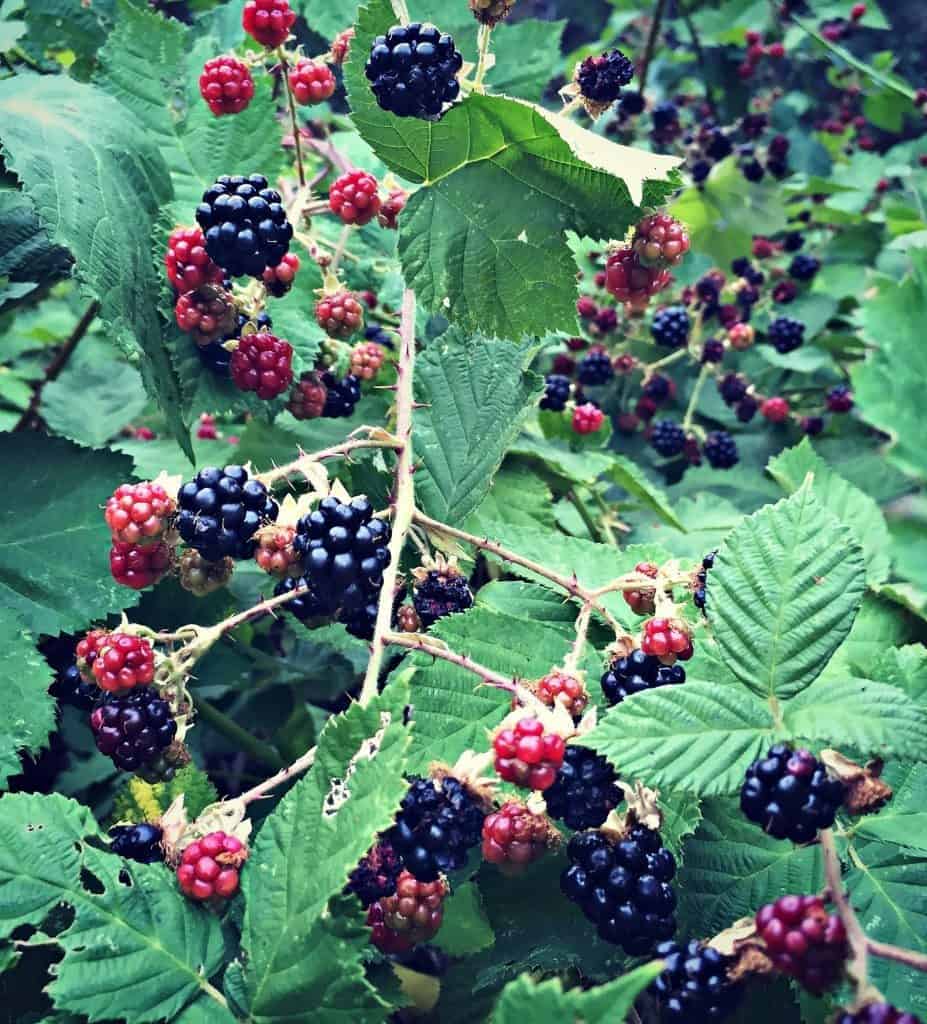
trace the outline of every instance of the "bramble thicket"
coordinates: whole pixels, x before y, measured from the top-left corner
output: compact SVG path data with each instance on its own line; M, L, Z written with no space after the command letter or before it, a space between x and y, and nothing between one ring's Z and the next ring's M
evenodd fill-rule
M366 0L4 0L0 9L0 443L6 493L0 508L0 630L6 658L0 705L0 1015L15 1024L269 1024L410 1021L560 1024L918 1024L927 1018L927 480L922 407L927 364L927 36L919 4L837 0Z

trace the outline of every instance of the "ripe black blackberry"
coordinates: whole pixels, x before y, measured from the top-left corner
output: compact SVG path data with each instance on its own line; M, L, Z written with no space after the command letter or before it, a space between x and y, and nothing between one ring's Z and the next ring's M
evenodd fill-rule
M671 420L659 420L653 426L650 441L651 446L661 455L665 457L672 457L678 455L684 450L686 437L685 432L679 424Z
M391 349L395 348L393 338L387 330L380 324L368 324L364 330L364 336L366 341L372 341L386 348Z
M777 744L770 749L765 757L754 762L747 770L740 797L740 806L747 818L761 826L766 833L778 839L787 838L796 843L807 843L813 841L819 829L829 828L834 823L837 811L844 799L845 790L842 782L829 776L824 766L807 750L795 750L786 744Z
M57 675L53 691L54 695L61 701L82 710L90 710L100 695L100 688L94 683L84 681L76 664L74 662L62 672Z
M770 157L767 161L766 165L766 169L772 176L778 180L782 180L790 174L790 169L787 161Z
M798 348L803 344L805 327L804 323L792 317L780 316L771 321L768 330L769 341L780 354L786 354Z
M619 114L624 117L629 117L639 115L645 109L646 101L642 93L635 90L627 90L622 92L619 102Z
M713 338L708 340L704 343L701 358L702 363L718 363L722 361L725 353L724 343L719 339Z
M713 567L717 551L712 551L703 558L700 570L696 575L695 586L693 590L693 602L700 610L704 611L706 603L708 571Z
M196 210L196 219L204 234L206 250L211 259L233 277L248 275L260 278L267 267L276 267L287 253L293 232L279 193L268 187L267 179L261 175L255 174L248 177L222 175L206 192Z
M382 581L382 573L391 560L389 551L390 529L386 521L374 518L372 506L366 498L356 497L346 504L333 497L327 497L310 513L299 520L293 546L302 561L305 573L321 603L327 608L339 608L347 614L357 612L369 602L371 589L378 589Z
M615 659L600 679L604 695L609 705L614 705L635 694L666 685L678 685L684 683L686 679L685 668L678 662L671 666L663 665L656 655L648 655L638 649L627 656Z
M657 345L673 349L682 347L688 340L691 325L689 316L684 306L670 306L659 310L654 316L651 326L651 333Z
M108 830L111 841L110 850L119 856L142 863L154 863L163 861L164 853L161 843L163 831L159 827L149 823L113 826Z
M456 49L452 36L440 33L437 28L428 24L412 23L406 26L393 26L386 34L375 38L365 68L365 74L380 107L400 117L412 116L427 119L436 119L441 113L445 103L453 102L459 94L457 75L463 64L462 56Z
M847 1011L841 1012L833 1024L922 1024L921 1019L912 1013L904 1012L887 1003L871 1003L856 1012Z
M302 594L285 603L282 608L288 611L301 621L329 618L335 614L338 606L323 601L315 590L313 582L305 576L298 577L287 577L281 580L275 585L273 595L277 596L297 590L305 590Z
M616 783L617 775L613 767L605 758L589 748L569 743L566 748L563 763L559 769L554 782L544 793L548 816L563 821L570 829L578 830L598 827L605 821L611 811L622 802L622 794Z
M676 929L675 915L676 895L670 884L677 867L672 854L662 846L659 832L635 825L624 838L614 842L600 831L579 832L571 838L567 851L570 866L561 875L561 889L568 899L578 904L586 917L597 925L598 934L604 940L621 946L628 955L641 956L651 952L657 943L671 939Z
M201 470L193 480L184 484L178 493L179 510L176 522L181 538L212 563L227 557L242 559L252 558L255 547L254 535L261 526L276 519L279 509L274 499L270 497L265 486L256 480L250 479L247 470L237 465L228 465L223 469L208 467Z
M402 860L388 841L380 840L361 859L350 875L346 889L354 893L365 908L383 897L393 895L396 890L396 881L403 868Z
M703 452L710 465L716 469L730 469L738 463L739 455L735 440L727 431L712 431L707 435L703 447Z
M690 1024L709 1024L723 1019L733 1011L740 999L742 989L728 980L727 970L734 961L696 939L684 945L673 942L660 943L655 950L656 956L665 961L665 968L648 990L657 998L661 1014L660 1021Z
M548 374L545 379L545 391L540 403L541 409L559 412L565 408L570 397L571 383L568 377L558 374Z
M702 184L709 176L713 166L708 160L697 160L692 165L690 169L693 181L697 185Z
M745 397L749 385L746 379L740 374L729 373L719 379L717 386L719 394L727 405L732 405L740 401Z
M801 232L797 231L790 231L783 237L783 247L786 252L795 252L799 250L803 247L805 240Z
M343 418L351 416L361 396L360 383L359 379L351 373L339 380L330 372L326 371L322 376L322 380L327 392L325 403L322 413L323 418Z
M654 374L645 381L642 386L642 394L645 398L649 399L658 404L665 402L674 392L674 386L671 380L666 376L659 374Z
M712 161L719 161L730 155L733 150L733 144L725 132L721 128L716 128L711 132L709 137L704 146L705 153Z
M424 628L428 628L441 618L467 610L473 605L473 596L466 578L456 570L444 569L428 570L424 577L416 581L413 591L413 604Z
M441 874L463 867L469 850L480 842L484 814L477 802L460 781L452 777L446 777L439 781L413 776L395 821L385 837L402 858L403 866L419 881L433 881Z
M680 133L681 129L679 121L679 110L675 103L668 101L662 101L654 106L651 114L653 133L659 141L670 141Z
M763 165L755 158L751 158L740 164L741 172L746 180L753 183L758 183L763 179L765 172Z
M577 371L577 379L583 386L601 386L611 380L614 375L614 369L610 357L606 351L600 348L593 348L579 360Z
M134 772L147 780L161 781L174 774L161 763L161 756L174 740L177 729L169 704L150 687L140 687L122 695L110 695L92 713L90 722L98 749L112 759L117 768L129 772Z
M748 423L754 418L759 408L759 404L753 396L747 395L735 406L735 415L740 422Z
M634 75L634 64L618 49L596 56L591 56L582 61L577 69L576 80L582 96L598 104L610 104L619 98L623 86L628 85Z
M794 257L789 266L788 270L789 276L796 280L805 281L809 281L813 279L818 272L821 265L818 259L806 253L800 253Z

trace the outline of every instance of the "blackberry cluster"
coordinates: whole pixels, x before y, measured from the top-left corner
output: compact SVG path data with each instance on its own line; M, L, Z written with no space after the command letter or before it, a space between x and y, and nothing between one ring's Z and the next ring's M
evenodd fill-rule
M161 845L162 831L159 827L148 823L112 826L108 831L111 840L110 851L122 857L142 863L156 863L164 860L164 852Z
M377 598L382 581L382 572L389 563L390 527L384 520L374 518L372 506L367 499L358 497L345 504L334 497L326 497L312 512L300 519L293 545L302 562L305 572L319 601L330 612L339 607L347 617L357 612Z
M365 909L381 898L395 893L397 880L403 868L401 860L389 842L380 841L363 857L351 873L346 888L357 896Z
M808 254L800 253L793 258L788 269L789 276L800 281L810 281L815 277L819 270L821 265L819 260Z
M386 34L375 38L364 70L380 107L400 117L411 116L435 120L441 113L445 103L453 102L459 94L457 75L463 64L462 56L456 49L452 36L440 33L437 28L428 24L412 23L406 26L393 26Z
M754 762L747 770L740 797L741 809L748 819L761 826L766 833L778 839L787 838L796 843L807 843L813 841L818 830L832 826L845 795L843 782L828 776L825 767L808 750L794 750L786 744L777 744L770 749L765 757Z
M654 316L651 326L651 333L657 345L668 348L674 349L682 347L688 340L690 329L690 320L687 310L682 306L670 306L659 310Z
M386 348L391 349L395 348L392 336L381 324L369 324L365 329L364 334L365 340L374 342Z
M315 589L312 580L305 576L294 577L288 576L275 585L273 595L277 596L297 590L304 590L303 594L286 602L283 607L301 621L305 622L310 620L330 617L336 610L321 599Z
M662 664L656 655L649 655L638 649L627 656L616 659L600 679L604 696L610 706L620 703L627 698L635 694L666 685L679 685L687 681L684 667L677 663L669 666Z
M564 410L570 397L571 389L571 383L568 377L557 374L549 374L545 379L545 391L540 403L540 409L558 412Z
M662 1021L689 1024L709 1024L723 1019L731 1013L740 999L741 989L729 982L726 972L732 960L697 940L691 940L685 945L673 942L662 943L656 947L656 955L665 961L666 966L649 990L656 998L660 1007Z
M659 420L653 426L650 441L651 446L661 455L665 457L672 457L678 455L684 450L686 437L685 432L679 424L671 420Z
M740 422L747 423L751 421L755 416L759 408L759 402L751 395L747 395L735 406L735 415Z
M587 747L570 744L566 749L563 762L553 783L544 793L548 815L562 821L571 829L578 830L598 827L605 821L611 811L622 802L622 794L616 783L617 775L613 767L604 757Z
M671 379L661 374L654 374L645 381L642 386L642 396L658 404L662 403L669 399L674 392L674 385Z
M587 918L596 924L599 936L604 940L621 946L628 955L640 956L651 952L657 943L671 939L676 929L675 911L676 895L670 884L677 868L671 852L662 847L660 833L635 825L624 838L613 843L600 831L578 832L570 841L567 852L570 865L561 876L561 888L567 898L578 904Z
M837 913L828 913L822 897L814 895L786 895L762 907L755 917L756 930L775 969L795 979L803 988L818 996L835 987L843 974L849 952L845 927Z
M278 505L259 481L250 479L247 470L238 465L228 465L223 469L208 467L200 471L195 478L182 486L178 494L179 511L176 522L181 538L212 563L226 557L242 559L252 558L256 545L254 535L261 526L277 519Z
M693 602L700 610L704 611L706 606L707 590L707 582L708 572L713 566L717 551L712 551L703 558L700 569L696 575L695 586L693 592Z
M634 75L634 63L618 49L598 56L591 56L582 61L577 70L577 80L582 96L596 103L610 104L619 98L622 87L630 83Z
M708 434L703 447L704 454L710 465L716 469L730 469L738 463L739 455L735 440L730 434L724 431L713 431Z
M780 354L786 354L802 346L804 339L804 333L805 327L804 323L791 317L778 317L770 323L768 330L769 341Z
M728 373L718 381L718 391L723 401L728 405L732 405L740 401L746 396L749 385L745 378L741 375L733 373Z
M838 1015L834 1024L921 1024L921 1020L913 1014L904 1012L886 1003L870 1004L855 1013L847 1011Z
M279 193L268 187L267 178L254 173L251 177L222 175L206 192L196 210L196 220L204 232L206 250L211 259L233 277L248 275L260 278L266 268L278 266L288 251L293 232Z
M405 868L419 881L434 881L439 875L464 867L469 850L480 842L484 815L478 804L459 780L448 776L436 783L432 779L412 776L410 787L402 801L395 823L385 836L401 857Z
M325 403L322 413L323 418L346 418L351 416L361 396L360 383L357 377L352 374L348 374L340 380L327 370L322 376L322 381L327 391Z
M95 683L84 681L76 664L71 664L62 672L57 675L54 692L58 699L81 710L90 710L100 694L99 688Z
M441 618L469 609L473 604L473 596L466 578L457 572L430 570L424 580L416 583L413 592L413 603L423 626L428 628Z
M134 690L124 695L111 695L91 713L91 725L98 749L112 759L117 768L129 772L134 772L147 780L162 781L174 774L162 764L162 754L175 738L177 725L172 716L169 704L158 696L156 691L146 687Z
M265 311L261 311L253 320L241 313L237 315L235 328L220 339L205 345L197 345L196 350L202 362L213 372L222 377L230 376L231 353L223 347L225 341L241 339L243 330L249 323L253 323L258 334L270 332L273 326L271 318Z
M708 340L704 343L701 358L703 363L718 363L722 361L724 356L724 344L720 339L713 338Z
M580 384L587 386L597 386L606 384L615 375L611 360L607 352L600 348L593 348L578 362L577 373L577 378Z

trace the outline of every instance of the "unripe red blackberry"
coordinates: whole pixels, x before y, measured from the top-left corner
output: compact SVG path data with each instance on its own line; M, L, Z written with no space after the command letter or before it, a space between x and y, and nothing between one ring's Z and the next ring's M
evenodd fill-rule
M205 239L200 227L177 227L170 234L164 261L168 279L177 292L184 293L195 291L206 284L221 285L225 273L210 258L205 249Z
M237 322L234 301L230 293L218 286L207 284L194 291L179 295L175 305L175 316L177 324L181 331L191 334L198 345L206 345L231 331Z
M348 338L363 326L364 320L363 308L353 292L343 290L323 297L316 303L315 314L317 323L330 337L342 339Z
M732 348L739 351L745 350L749 348L753 345L755 338L755 333L754 329L749 323L739 322L730 327L728 331L728 339Z
M760 407L761 414L769 421L775 423L780 423L786 420L790 413L790 407L788 401L782 397L774 396L763 401Z
M382 228L394 230L398 229L398 218L405 207L409 196L403 189L394 189L389 192L387 199L382 202L378 216L378 222Z
M591 403L586 403L576 407L573 412L571 425L574 432L580 434L596 433L601 427L604 421L604 415L601 409Z
M288 83L295 99L300 105L314 105L325 101L334 94L336 87L335 77L328 65L323 62L302 58L288 71Z
M832 412L837 413L845 413L850 411L853 407L854 401L852 392L848 386L844 384L840 384L831 388L826 397L827 408Z
M689 250L690 242L688 232L683 224L668 214L653 214L641 220L637 226L632 242L632 248L643 265L647 267L668 267L677 265Z
M645 655L654 655L666 664L673 664L677 658L685 661L692 657L694 650L691 637L687 629L683 624L671 619L660 617L648 620L644 625L641 637L640 648Z
M396 613L396 624L398 629L403 632L412 633L417 633L421 631L422 627L422 622L415 608L411 605L404 604L399 607Z
M288 576L299 577L302 573L298 555L293 546L296 531L295 527L273 524L261 528L255 536L257 547L255 551L255 560L259 567L270 575L280 578Z
M266 267L263 272L262 279L269 294L278 298L282 297L290 291L300 266L299 257L294 253L286 253L276 267Z
M98 645L92 668L94 677L101 689L111 693L119 692L150 684L154 677L154 652L150 643L145 639L128 634L115 632L107 635Z
M96 685L96 680L93 670L93 664L99 651L104 644L109 635L108 630L99 629L88 632L77 644L75 650L75 662L81 677L85 683Z
M231 557L225 557L217 561L209 561L193 548L188 548L182 552L179 563L179 581L182 587L196 596L203 597L225 586L231 577L234 570L234 563Z
M788 895L764 906L756 916L756 929L776 970L793 978L813 995L820 995L834 987L842 976L849 951L844 925L837 914L828 914L821 896Z
M292 362L293 350L289 342L268 333L255 333L242 336L231 357L230 368L233 381L240 390L255 392L260 400L270 400L285 392L292 382Z
M582 296L577 300L576 307L577 313L583 320L594 319L598 312L598 305L590 296Z
M291 9L287 0L247 0L242 13L242 23L244 30L258 42L268 48L276 48L285 42L296 19L296 13Z
M638 587L632 590L626 590L622 592L623 599L637 615L653 615L654 609L655 589L646 587ZM648 562L640 562L635 567L635 571L650 578L655 579L658 572L658 566Z
M110 550L110 568L112 576L120 585L139 590L156 584L169 572L173 561L172 549L163 542L143 545L114 541Z
M482 836L482 853L484 860L497 865L506 873L517 873L542 856L556 840L556 834L543 814L534 813L525 805L517 801L507 801L501 808L487 816L483 823Z
M886 1003L871 1003L855 1013L848 1011L840 1013L833 1024L922 1024L921 1019L911 1013L904 1012Z
M562 736L546 732L542 722L532 716L525 716L516 723L514 727L504 729L496 734L493 740L495 756L494 768L500 777L519 786L543 791L552 785L563 762L566 746Z
M354 170L339 177L331 186L329 192L329 207L344 223L362 226L373 220L380 211L381 203L378 193L378 183L375 176L363 170Z
M134 545L154 543L160 539L168 528L176 506L174 499L158 484L144 482L136 484L121 484L108 500L104 512L104 517L115 541Z
M350 373L363 380L371 380L375 378L383 364L385 356L383 348L374 342L364 342L355 346L351 353L350 360Z
M210 900L225 901L233 897L238 891L240 882L240 868L248 858L249 852L239 839L222 831L215 831L187 846L184 850L176 874L181 891L190 898L198 902Z
M632 248L624 248L612 252L607 259L605 289L617 299L628 304L632 311L642 312L646 307L650 299L670 283L671 277L667 269L656 267L647 267L642 264L638 255Z
M239 113L249 105L254 95L254 83L248 66L236 57L229 55L223 55L207 61L199 78L199 87L201 95L215 116Z
M339 66L343 65L348 58L350 51L351 42L355 34L355 30L353 26L344 30L336 36L332 44L331 51L332 62Z
M447 882L442 878L427 882L420 881L407 871L403 871L397 880L395 895L381 898L368 909L367 923L371 926L371 942L384 952L391 953L401 952L434 937L440 929L443 918L443 902L449 890Z
M582 715L588 703L588 694L582 680L575 675L559 669L554 669L534 684L532 688L539 700L546 705L552 707L559 705L564 707L574 719Z
M313 419L322 416L325 406L328 392L319 373L313 371L302 375L289 396L287 408L294 417L299 420Z

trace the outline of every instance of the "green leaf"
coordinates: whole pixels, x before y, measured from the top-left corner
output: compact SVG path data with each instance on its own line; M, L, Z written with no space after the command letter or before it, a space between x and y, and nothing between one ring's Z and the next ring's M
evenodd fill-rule
M251 1019L256 1022L294 1020L304 1011L307 998L321 1009L332 1009L344 998L371 1006L372 992L361 971L352 973L349 993L340 990L337 952L323 942L324 922L320 920L329 900L342 890L353 867L370 846L375 834L389 824L407 785L403 777L410 738L402 719L409 689L397 679L367 709L353 703L344 714L330 718L322 732L313 769L295 785L266 820L253 846L252 859L261 868L244 874L242 884L246 905L242 934L243 964ZM304 858L311 854L312 870L307 872ZM322 991L335 1002L330 1004L319 998Z
M38 218L30 200L18 190L10 188L0 189L0 276L8 276L14 281L43 281L63 276L68 272L70 262L68 254L63 248L53 245Z
M608 479L641 503L644 506L652 510L666 523L684 532L686 528L675 512L672 501L665 491L650 482L640 467L625 456L615 454L610 457L611 464L607 473Z
M440 944L443 951L453 957L467 956L488 948L494 944L495 938L492 928L486 916L479 890L474 882L466 882L456 888L445 901L443 911L443 921L440 934Z
M707 613L724 662L733 674L758 695L789 697L811 684L849 631L864 591L864 567L860 549L852 533L823 508L807 484L789 497L752 515L728 536L718 553L708 589Z
M50 669L36 648L34 637L24 629L15 615L6 614L0 621L0 643L5 654L6 681L0 691L0 720L4 723L0 736L0 788L4 785L9 777L20 772L20 753L38 754L55 726L55 701L47 692L53 678Z
M174 778L167 782L151 784L136 776L131 777L115 795L112 818L116 822L155 821L160 818L178 796L183 793L185 809L190 819L194 820L206 806L219 800L219 795L205 772L190 763L175 774Z
M30 631L54 635L63 631L76 632L93 620L137 603L138 594L116 584L110 575L107 556L111 540L100 507L117 486L130 476L131 465L127 457L80 448L68 441L27 433L0 435L0 460L16 486L10 489L0 512L0 593L4 606L20 616ZM49 551L60 552L60 557L49 558Z
M764 904L788 893L815 893L823 886L823 860L817 846L796 846L773 839L745 819L733 801L711 800L703 804L703 820L695 834L687 840L685 862L678 875L681 930L709 936L726 928L739 918L752 915Z
M555 524L551 492L543 480L526 467L507 461L494 478L488 492L475 510L467 518L464 527L468 532L480 535L484 533L488 524L504 522L530 526L540 526L553 529Z
M0 801L0 933L6 935L25 924L39 927L51 912L63 903L73 909L73 922L51 940L65 951L48 991L56 1007L99 1021L127 1018L142 1023L172 1018L203 992L210 992L208 981L221 967L225 947L217 917L181 898L171 873L162 865L145 865L123 860L88 844L87 839L103 840L88 809L64 797L11 794Z
M458 525L482 502L507 448L518 432L522 416L541 391L540 379L525 370L534 348L527 341L517 346L503 341L467 337L453 330L431 343L416 367L416 397L427 406L414 412L415 456L424 466L416 475L416 489L424 511L449 524Z
M117 344L139 362L146 387L159 404L176 439L192 457L188 432L182 420L179 383L161 339L157 308L159 285L150 256L150 239L159 207L171 197L167 168L155 144L128 110L101 90L65 77L21 74L0 81L0 110L4 121L3 146L7 168L18 176L52 242L67 247L76 259L75 273L87 293L100 301L100 315Z
M697 829L702 819L701 800L690 793L669 793L660 795L659 805L663 816L663 822L660 830L664 845L671 850L678 864L681 864L684 858L685 840Z
M395 16L388 0L375 0L359 11L357 34L345 74L355 127L394 172L425 186L410 197L400 229L400 255L406 280L427 308L438 311L464 328L506 338L575 328L576 266L566 240L566 231L598 238L621 237L640 214L639 205L658 205L671 188L666 180L676 160L618 147L541 108L503 97L473 94L447 111L438 122L398 118L379 109L363 73L363 59L374 37L394 23Z
M732 793L741 785L746 767L770 744L774 723L770 709L757 697L735 684L689 680L684 685L649 690L627 699L604 714L595 730L582 741L606 756L626 778L639 778L647 785L706 796Z
M893 788L893 795L890 802L876 814L864 816L853 824L853 838L892 843L927 855L927 766L923 763L896 763L888 764L881 777Z

